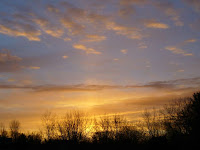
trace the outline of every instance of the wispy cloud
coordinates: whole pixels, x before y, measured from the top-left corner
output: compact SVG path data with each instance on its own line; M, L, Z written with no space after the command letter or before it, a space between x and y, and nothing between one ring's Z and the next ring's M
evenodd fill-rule
M169 46L165 47L165 49L170 51L175 54L180 54L184 56L193 56L193 54L191 53L187 53L186 50L184 50L175 46Z
M182 0L185 2L193 7L194 7L197 12L200 12L200 1L198 0Z
M154 6L158 8L161 12L165 12L163 13L171 19L169 20L172 20L176 26L183 26L184 24L182 20L181 22L180 15L180 14L174 6L173 3L167 2L168 1L164 2L165 1L161 2L162 1L154 3L153 4Z
M122 48L121 53L126 54L127 54L128 50L127 49L123 49Z
M10 50L4 49L2 49L0 53L0 72L9 72L18 71L22 69L22 65L21 67L20 63L22 60L23 59L19 57L11 54L9 51Z
M0 19L0 33L15 37L20 37L18 36L25 37L29 40L32 41L40 41L40 38L39 37L41 34L40 30L39 30L32 25L27 23L23 23L15 21L10 20L6 20L2 19L1 21Z
M0 63L15 62L20 61L23 59L17 56L11 55L9 51L10 50L5 49L1 50L6 52L1 52L0 55Z
M94 34L86 34L85 37L86 38L81 41L86 42L100 42L106 40L106 37L102 35Z
M167 29L170 27L168 25L157 21L153 19L154 20L148 20L144 21L144 23L145 27L149 28L162 29Z
M70 16L64 16L64 17L60 19L60 21L63 26L64 27L68 30L68 34L73 36L74 35L83 34L84 32L85 26L76 22L69 17Z
M101 54L101 52L94 50L96 49L86 47L85 45L81 44L75 44L74 43L73 48L84 51L85 52L88 54L97 54L97 55Z
M41 68L37 66L29 66L28 68L33 70L37 70Z
M197 39L193 38L191 39L185 40L184 43L193 43L197 41Z
M51 36L59 38L60 37L64 34L64 30L60 27L57 25L55 25L52 23L46 18L41 18L42 17L38 18L34 18L33 21L38 25L39 25L41 30L42 30L47 34L51 35Z
M120 0L120 4L123 5L132 5L130 4L137 5L142 5L147 4L150 2L147 0Z
M69 56L65 55L61 57L64 59L67 59L68 57Z
M129 27L122 25L120 25L115 22L107 22L106 24L106 28L109 30L115 31L116 34L126 36L127 38L134 39L141 39L146 36L142 34L140 29L135 27Z
M4 83L0 83L0 88L3 89L27 89L32 90L36 92L61 91L76 92L97 91L102 90L121 89L128 89L147 88L151 88L159 90L163 89L166 90L170 91L171 90L181 90L183 85L186 87L184 88L192 88L190 87L196 88L200 88L200 77L196 77L194 78L185 78L172 80L164 81L159 81L149 82L145 84L127 85L112 85L108 84L102 85L94 85L96 84L90 85L86 84L66 85L22 85L16 85ZM180 70L181 73L184 70Z

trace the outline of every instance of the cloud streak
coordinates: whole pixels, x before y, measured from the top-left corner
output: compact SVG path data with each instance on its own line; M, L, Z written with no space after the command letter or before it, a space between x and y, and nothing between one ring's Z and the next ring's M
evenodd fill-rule
M181 21L179 12L176 10L173 4L174 3L166 2L157 2L152 4L162 12L164 12L165 15L171 19L169 20L172 20L176 26L182 26L185 24Z
M56 91L75 92L79 92L98 91L103 90L122 89L128 89L147 88L151 88L159 90L165 89L163 90L176 90L187 89L192 87L195 88L195 87L199 88L200 86L200 77L196 77L194 78L186 78L173 80L165 81L158 81L150 82L145 84L129 85L89 85L85 84L67 85L17 85L2 83L0 83L0 89L21 89L32 90L36 92L49 92Z
M164 48L169 51L170 51L175 54L180 54L184 56L193 56L193 54L192 53L188 53L184 50L175 46L168 46Z
M1 53L0 51L0 72L13 72L18 71L22 69L22 65L21 67L20 63L22 60L23 59L19 57L11 54L9 51L10 50L4 49L3 48Z
M86 47L85 45L81 44L75 44L74 43L73 48L84 51L86 54L96 54L97 55L101 54L101 52L94 50L96 49Z
M148 21L144 21L144 23L145 27L149 28L162 29L167 29L170 27L166 24L162 23L155 20L146 20Z
M40 41L40 40L39 36L41 35L40 29L39 31L34 25L27 23L17 22L19 21L7 20L4 19L0 20L0 33L11 36L16 37L25 37L30 41Z

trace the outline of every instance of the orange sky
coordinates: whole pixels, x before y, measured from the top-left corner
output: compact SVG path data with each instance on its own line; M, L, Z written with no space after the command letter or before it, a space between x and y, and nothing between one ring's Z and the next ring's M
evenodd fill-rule
M111 114L123 114L130 120L137 120L144 108L161 107L169 101L180 97L189 96L200 89L200 69L199 71L200 59L199 43L200 31L200 4L199 0L163 0L159 1L155 0L59 0L31 0L27 1L23 0L10 1L6 0L1 0L0 5L0 122L4 122L7 126L10 120L17 119L22 122L23 129L35 129L39 128L41 116L45 111L49 110L58 114L63 114L70 110L79 109L94 115Z

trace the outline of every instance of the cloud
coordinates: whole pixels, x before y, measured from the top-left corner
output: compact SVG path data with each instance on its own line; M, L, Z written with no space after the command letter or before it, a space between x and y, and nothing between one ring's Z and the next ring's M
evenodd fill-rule
M23 89L32 90L36 92L49 92L53 91L78 92L97 91L103 90L122 89L126 89L128 90L142 88L150 88L159 90L172 91L177 91L191 89L200 88L200 77L195 77L193 78L185 78L172 80L164 81L159 81L149 82L145 84L127 85L98 85L92 84L90 85L86 84L66 85L30 85L32 84L26 85L16 85L4 83L0 82L0 89Z
M190 88L196 89L194 88L200 88L200 77L195 77L193 78L185 78L172 80L164 81L158 81L150 82L145 84L139 85L129 85L125 87L130 88L147 88L162 89L169 90L167 91L174 90L176 91L183 90ZM185 88L182 88L182 87L184 84ZM181 71L183 71L182 69Z
M112 59L115 61L119 61L119 59L117 58Z
M51 35L51 36L59 38L60 37L64 34L64 30L60 27L57 25L53 25L53 23L52 23L46 18L36 18L32 20L37 24L38 25L39 25L42 30L47 34Z
M88 54L98 54L96 55L101 54L101 52L94 50L96 49L86 47L85 45L79 44L75 44L74 43L73 48L84 51L85 52Z
M138 48L143 49L147 48L147 46L144 42L140 42L138 45Z
M120 4L123 5L132 5L130 4L137 5L142 5L147 4L150 2L147 0L120 0Z
M134 15L136 11L135 10L132 6L128 5L126 6L121 6L121 7L118 12L118 15L121 17L126 17L124 18L130 17L133 13Z
M41 13L33 12L33 10L29 11L27 16L24 11L20 12L20 11L16 13L9 16L10 20L5 19L1 19L0 24L0 33L1 33L16 37L21 36L25 37L31 41L41 41L40 36L44 33L57 38L62 38L67 41L73 37L80 42L100 42L106 40L106 36L102 35L102 31L104 32L108 31L112 31L119 35L121 35L131 39L141 39L146 36L141 33L140 29L136 27L123 25L124 24L119 24L115 21L115 17L111 15L107 14L103 14L96 11L91 10L87 10L83 8L78 7L71 3L67 2L62 2L51 4L53 3L47 2L44 11L46 13ZM128 10L125 6L125 9L120 10L121 15L129 14L134 11L131 6ZM130 3L132 4L139 4L145 3L145 1L141 1L131 0ZM126 3L129 3L128 1L121 1L122 5L126 5ZM66 33L67 35L68 38L66 38Z
M185 2L193 7L194 7L197 12L200 12L200 1L198 0L182 0Z
M184 50L175 46L168 46L166 47L165 48L165 49L170 51L175 54L180 54L184 56L193 56L193 54L192 53L188 53Z
M146 36L142 34L141 35L141 30L139 28L133 27L129 27L122 25L120 25L115 22L110 21L112 22L107 22L106 24L106 28L109 30L115 31L116 34L126 36L127 38L134 39L141 39Z
M127 49L123 49L121 51L123 54L127 54L128 50Z
M81 41L86 42L100 42L106 40L106 37L101 35L93 34L86 34L85 37L86 38Z
M186 70L180 69L178 70L176 71L178 72L184 72Z
M155 20L148 20L144 21L144 23L145 27L149 28L162 29L167 29L170 27L166 24L162 23Z
M65 55L61 57L64 59L67 59L68 57L69 56Z
M0 54L0 63L14 62L17 62L22 60L23 59L17 56L11 55L9 51L5 49L2 50L7 52L1 53Z
M180 17L179 13L174 7L172 3L168 2L157 2L152 4L160 10L160 11L165 12L163 13L171 19L169 20L172 20L176 26L183 26L184 24L180 19Z
M49 12L58 13L61 11L53 5L51 4L47 4L47 6L46 7Z
M6 81L11 82L15 82L17 80L13 79L9 79Z
M28 68L33 70L37 70L41 68L37 66L29 66Z
M193 38L191 39L185 40L184 43L193 43L197 41L198 40Z
M200 19L195 20L192 24L191 22L190 27L194 30L200 31Z
M82 92L93 91L97 91L105 89L109 89L116 88L116 86L108 85L87 85L83 84L71 85L15 85L4 83L0 83L0 89L23 89L32 90L36 92L43 92L54 91L77 92Z
M60 21L63 26L68 29L68 34L73 35L77 35L82 33L83 34L84 33L84 29L85 29L84 25L82 25L72 20L70 17L66 16L62 18L61 17Z
M24 23L15 21L7 20L0 20L0 33L15 37L26 37L28 40L33 41L40 41L40 38L39 37L41 34L40 30L37 29L32 25L28 23Z
M8 51L10 50L4 49L3 48L1 53L0 51L0 72L11 72L18 71L22 69L22 65L21 67L20 63L22 60L23 59L17 56L13 55L10 55L12 54Z

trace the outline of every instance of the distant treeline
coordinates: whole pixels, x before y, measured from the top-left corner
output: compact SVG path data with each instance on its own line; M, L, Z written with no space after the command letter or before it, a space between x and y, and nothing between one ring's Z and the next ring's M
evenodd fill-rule
M9 130L6 129L2 122L0 125L0 149L13 149L17 148L26 149L40 149L49 148L64 149L70 146L108 146L108 145L117 146L125 145L135 147L174 147L174 146L184 148L199 145L200 141L200 92L195 92L192 97L181 98L163 106L163 108L159 109L145 110L143 114L143 120L139 122L135 123L130 122L124 117L120 115L114 115L112 116L106 115L102 117L96 118L91 117L82 112L78 111L69 112L61 119L51 112L46 112L42 117L43 130L39 132L27 134L20 132L20 122L16 120L12 120L9 125Z

